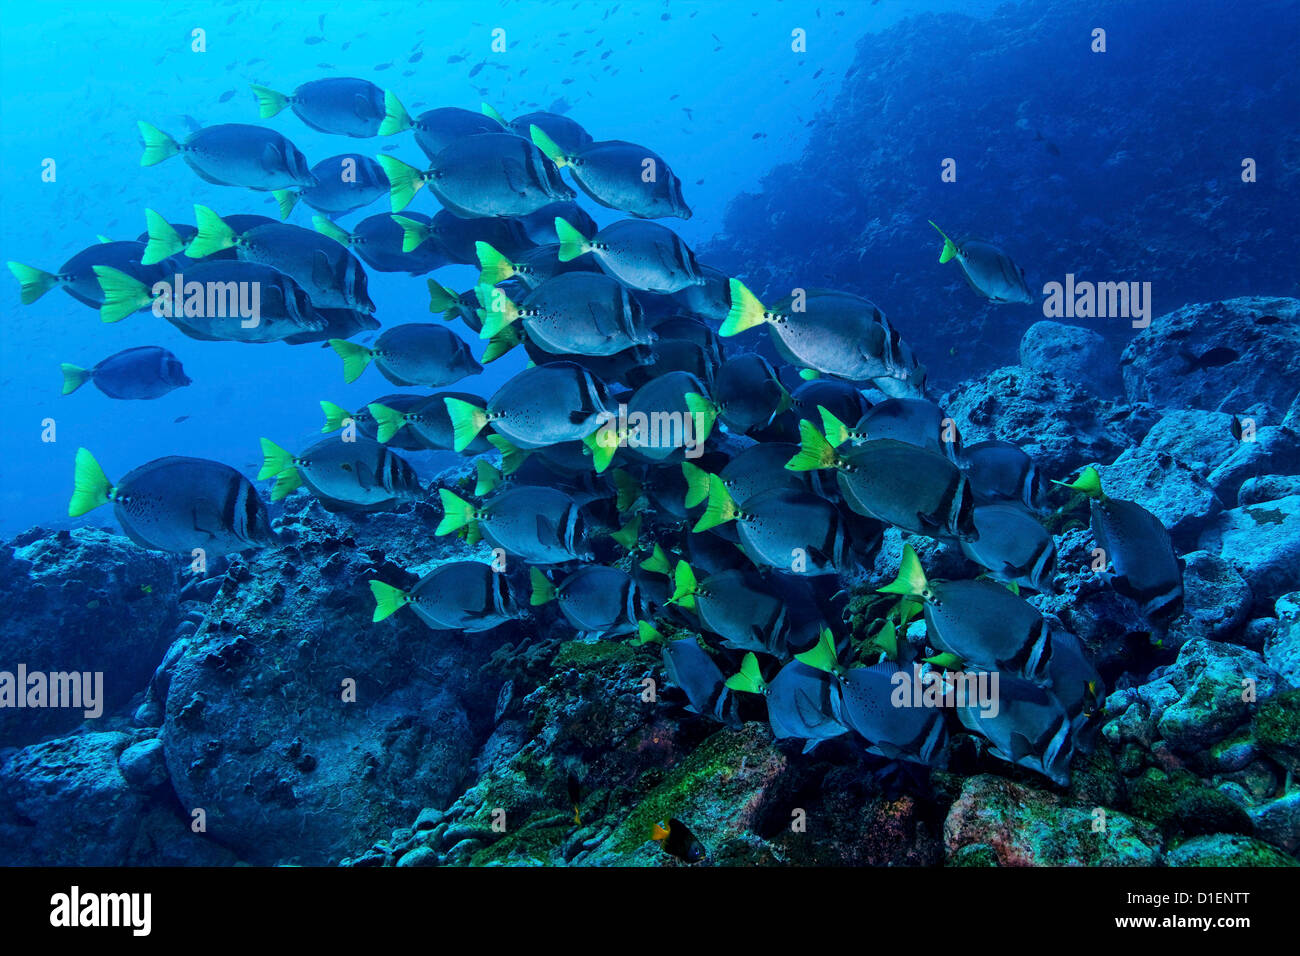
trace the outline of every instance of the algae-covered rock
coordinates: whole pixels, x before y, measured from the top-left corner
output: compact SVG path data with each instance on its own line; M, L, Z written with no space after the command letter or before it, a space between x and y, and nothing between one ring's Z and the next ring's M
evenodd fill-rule
M1225 738L1238 727L1249 721L1259 702L1273 695L1278 687L1277 675L1256 652L1232 645L1202 640L1184 644L1173 669L1179 675L1174 679L1180 690L1179 699L1163 711L1156 728L1159 736L1176 750L1186 754L1194 754Z
M591 862L649 864L664 864L677 861L649 841L654 823L674 817L683 821L703 844L710 856L725 855L733 862L762 862L763 850L746 846L748 836L787 765L787 759L775 743L766 725L750 723L738 730L720 729L698 746L680 765L668 772L662 782L642 798L597 850Z
M1158 830L1146 823L1109 808L1064 805L1059 797L990 775L968 778L944 823L944 840L949 862L956 862L966 846L988 848L1001 866L1061 865L1070 866L1154 865L1160 862L1162 840Z
M1260 839L1245 836L1228 834L1214 834L1194 837L1170 849L1166 855L1165 861L1168 866L1241 867L1286 867L1300 865L1300 861L1281 850Z

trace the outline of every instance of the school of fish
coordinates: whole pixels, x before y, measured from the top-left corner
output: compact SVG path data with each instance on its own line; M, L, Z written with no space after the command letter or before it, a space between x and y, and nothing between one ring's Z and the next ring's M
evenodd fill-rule
M136 313L153 311L196 340L327 344L339 357L344 384L365 379L371 400L322 401L325 438L292 450L261 437L262 480L274 502L302 487L330 511L379 511L427 498L442 510L437 535L462 537L466 558L439 565L409 589L371 579L375 622L408 611L432 629L478 633L512 621L552 615L583 637L660 644L666 674L694 712L729 725L766 718L776 736L817 743L850 734L881 757L938 766L963 731L994 755L1066 784L1073 755L1090 748L1105 687L1078 639L1047 622L1020 592L1052 592L1057 548L1043 523L1051 487L1022 449L1001 440L965 445L946 412L926 396L925 367L876 304L853 293L796 287L772 302L698 259L663 219L691 217L679 177L664 158L638 143L597 140L570 117L539 111L509 120L492 109L436 108L411 117L394 94L360 79L323 78L284 94L260 85L253 90L263 120L287 108L312 130L358 139L413 133L407 159L346 152L312 164L286 137L261 125L228 124L199 129L182 141L143 121L144 167L179 156L204 182L274 194L284 220L300 202L315 211L313 230L256 215L196 206L194 225L171 223L144 209L146 231L135 240L94 242L52 272L10 261L25 304L58 287L124 329L148 329ZM71 516L111 503L126 534L145 549L212 556L275 545L263 494L242 473L220 462L171 456L143 463L114 482L84 447L77 454ZM1102 572L1158 626L1181 612L1182 568L1163 526L1139 504L1107 497L1093 468L1066 486L1090 507L1091 531L1108 558ZM90 381L109 399L150 400L191 382L170 351L140 345L86 367L63 365L65 395ZM457 292L428 277L430 321L382 325L367 291L367 270L423 276L453 262L481 268L476 287ZM991 243L944 238L940 262L956 261L974 292L995 303L1032 302L1022 269ZM954 546L986 572L973 580L930 580L910 542L893 583L868 580L887 527ZM912 674L998 672L999 706L899 707L894 693ZM476 457L474 492L424 487L403 455L432 448ZM178 273L210 290L252 283L260 290L260 321L249 324L167 283ZM459 386L515 347L525 349L529 365L486 398ZM670 820L653 837L686 860L700 855L685 825ZM865 631L847 623L852 589L880 592ZM626 216L600 229L576 201L578 193ZM347 231L333 219L375 203L388 205ZM377 394L376 373L400 391ZM382 327L371 346L350 340Z

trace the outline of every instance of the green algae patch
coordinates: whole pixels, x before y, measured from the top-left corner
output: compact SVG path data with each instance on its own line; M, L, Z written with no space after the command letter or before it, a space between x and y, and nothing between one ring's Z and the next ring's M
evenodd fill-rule
M1129 784L1130 805L1133 813L1157 825L1168 835L1192 836L1214 834L1231 834L1248 835L1253 832L1253 826L1247 813L1227 796L1205 786L1191 773L1181 770L1169 774L1151 767L1139 778Z
M996 852L990 847L984 844L972 844L961 847L953 857L949 865L955 867L986 868L999 866Z
M735 808L721 805L729 798L722 792L733 788L724 786L741 773L747 764L767 764L771 762L770 742L754 729L731 730L723 729L709 736L678 766L668 770L661 780L614 831L606 844L617 854L630 853L648 842L655 823L676 816L685 820L698 837L703 838L706 832L716 827L718 815L731 815ZM752 766L753 772L766 775L768 769ZM758 754L760 738L763 754Z
M1260 706L1252 722L1252 733L1262 751L1292 772L1300 771L1300 690L1293 690L1277 695Z
M1180 844L1167 853L1166 863L1171 866L1222 867L1289 867L1300 866L1300 861L1260 839L1241 835L1216 834L1195 837Z
M591 642L579 641L570 641L561 645L554 660L555 667L593 668L607 663L622 664L636 661L639 657L637 648L632 645L610 639L604 639Z
M498 840L475 852L470 861L471 866L510 865L531 862L541 865L554 865L558 854L567 836L575 828L566 824L545 823L555 819L555 813L539 813L530 818L519 829L508 832Z

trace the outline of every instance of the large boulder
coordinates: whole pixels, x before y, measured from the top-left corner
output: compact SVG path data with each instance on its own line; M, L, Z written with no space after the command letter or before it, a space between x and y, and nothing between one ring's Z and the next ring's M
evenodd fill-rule
M1281 596L1275 602L1277 626L1267 638L1264 648L1264 658L1291 688L1300 688L1300 592L1292 592Z
M1240 442L1232 433L1232 416L1226 413L1191 409L1165 411L1141 440L1141 449L1168 453L1198 473L1206 476L1237 451Z
M1155 672L1147 682L1112 694L1106 702L1106 713L1112 715L1103 727L1103 734L1117 749L1131 743L1150 753L1162 754L1171 766L1211 767L1218 758L1213 747L1247 732L1260 706L1286 688L1277 671L1254 650L1201 638L1183 644L1174 663Z
M1119 424L1125 412L1077 384L1055 374L1010 365L964 383L945 395L940 403L955 422L965 444L988 439L1008 440L1022 447L1049 477L1063 477L1078 466L1094 461L1112 461L1130 441Z
M1250 586L1256 602L1269 603L1286 592L1300 588L1300 496L1291 496L1280 500L1226 510L1199 536L1200 549L1218 553L1233 565Z
M325 515L304 496L294 496L282 525L283 545L231 565L201 626L170 667L161 737L172 784L186 812L205 811L208 836L250 862L266 865L290 861L313 865L334 862L427 806L445 807L463 788L501 683L478 671L514 626L483 634L458 635L434 633L408 610L373 624L374 602L366 582L375 577L409 588L418 577L408 569L470 554L432 534L435 517L426 510L353 522Z
M1167 529L1176 548L1183 549L1194 544L1197 536L1223 509L1223 505L1203 475L1192 469L1188 464L1166 452L1139 447L1127 449L1109 465L1101 469L1103 487L1107 495L1139 503L1156 517Z
M134 774L144 768L138 759L156 750L157 743L134 733L109 731L84 733L47 741L13 751L0 762L0 866L128 866L229 865L235 858L194 831L167 788L157 789L157 774L143 790ZM142 762L158 766L150 757Z
M1191 408L1257 417L1261 425L1281 423L1300 390L1300 300L1290 298L1244 297L1224 301L1191 304L1157 317L1129 343L1121 359L1125 391L1129 399L1172 408Z
M1030 326L1021 339L1019 350L1020 365L1028 369L1049 373L1086 387L1099 396L1109 398L1118 397L1122 392L1117 350L1100 334L1090 329L1042 319Z
M991 775L981 775L967 779L957 800L952 805L944 824L944 840L949 862L967 863L976 850L986 855L990 864L1005 866L1150 866L1159 864L1163 839L1156 827L1111 809L1098 816L1094 807L1066 806L1058 796Z
M1246 504L1240 500L1241 489L1250 479L1268 475L1282 476L1300 474L1300 435L1288 426L1265 426L1257 428L1252 440L1242 440L1230 455L1215 466L1207 479L1226 506L1236 503Z
M1191 640L1233 641L1251 614L1253 595L1247 583L1230 562L1217 555L1197 550L1184 556L1184 612L1173 620L1164 639L1167 647L1174 650Z
M168 646L177 618L177 557L141 548L126 538L95 529L49 532L37 528L22 534L0 547L0 620L5 621L0 652L6 671L24 663L28 672L85 672L103 674L103 716L109 715L145 687ZM0 745L20 745L75 728L85 719L83 709L45 707L38 709L0 709Z

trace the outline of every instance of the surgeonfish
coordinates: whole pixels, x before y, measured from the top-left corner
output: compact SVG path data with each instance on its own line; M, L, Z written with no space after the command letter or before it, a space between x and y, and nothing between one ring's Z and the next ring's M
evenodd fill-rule
M288 106L308 127L323 133L360 138L395 134L411 127L411 120L395 95L363 79L344 77L331 77L304 82L290 94L279 93L269 87L251 84L258 103L261 120L271 118Z
M728 569L698 581L693 567L685 560L679 560L672 569L673 588L670 603L695 613L705 629L721 638L724 645L734 649L774 653L783 648L789 624L789 612L785 603L772 593L770 586L757 572Z
M1093 535L1113 572L1111 582L1116 591L1135 601L1142 612L1154 621L1167 622L1179 616L1183 609L1183 563L1174 550L1167 530L1153 514L1134 502L1109 497L1103 493L1099 472L1090 466L1072 483L1054 482L1083 493L1090 498L1091 527Z
M534 125L539 128L567 153L576 153L594 142L593 137L576 121L569 117L549 111L536 111L518 116L503 124L517 135L527 138L531 138L531 129ZM503 120L493 109L490 113ZM485 106L485 112L491 110Z
M287 219L299 200L318 211L333 215L343 215L365 207L387 193L389 189L387 178L379 164L368 157L358 154L340 154L321 161L312 167L311 172L318 184L297 190L282 189L272 191L280 210L281 219Z
M445 488L439 489L444 515L435 533L442 536L468 527L478 533L491 545L532 564L557 564L590 557L585 540L585 518L572 497L552 487L516 485L499 492L480 505L475 505Z
M323 216L313 217L313 225L317 231L333 239L353 252L370 268L382 272L422 275L448 264L453 261L432 235L409 249L406 243L407 233L391 214L384 213L370 216L360 221L349 232ZM427 217L408 211L403 218L427 225L430 221Z
M929 222L943 238L944 242L940 258L940 264L956 259L968 283L977 294L996 303L1033 303L1035 299L1027 284L1023 269L1016 265L1008 254L996 246L982 240L968 239L958 244L949 239L938 226Z
M486 308L480 337L490 339L516 320L522 324L530 340L551 353L609 356L639 344L649 344L654 338L644 324L640 307L620 283L600 273L573 272L558 275L541 283L516 303L500 289L495 289L486 284L480 286L478 296ZM485 263L491 261L494 251L489 248L483 253Z
M418 498L424 491L409 463L379 443L362 438L347 442L340 437L330 437L316 443L298 455L292 454L268 439L261 439L263 463L257 480L275 478L271 501L280 501L300 485L304 485L327 510L334 512L363 512L389 510L400 501Z
M471 393L446 391L427 396L411 396L419 399L402 407L394 407L381 401L369 404L368 409L376 425L376 439L387 445L403 428L420 443L418 447L426 449L454 450L454 429L446 404L446 398L453 398L470 404L481 403L482 399ZM479 454L493 450L493 445L481 434L464 450L464 454Z
M768 686L766 697L769 721L774 735L779 739L794 738L805 740L803 751L807 754L820 742L847 734L851 729L838 717L842 712L840 680L836 675L808 665L797 659L784 665Z
M177 388L192 385L192 380L186 375L179 359L168 350L155 346L142 346L115 353L88 369L65 363L61 365L63 380L62 394L66 395L75 391L87 382L91 382L109 398L129 400L146 400L159 398Z
M786 466L795 471L833 468L846 503L854 512L895 525L903 530L945 540L973 539L978 534L973 523L973 503L968 480L950 460L937 452L891 439L868 441L844 451L835 450L808 419L800 421L801 451Z
M103 306L103 291L95 268L113 268L151 289L157 282L167 280L177 269L176 264L166 259L145 266L142 261L147 247L143 243L122 241L96 244L81 251L68 260L53 273L13 261L6 264L19 281L21 301L25 305L32 304L52 288L61 288L78 301L92 308L99 309ZM148 308L150 303L146 301L140 308Z
M749 497L742 507L736 504L718 476L709 476L710 489L706 511L693 530L700 533L727 521L735 521L742 546L746 555L758 565L809 575L832 574L847 565L848 540L844 523L835 505L823 498L801 490L774 488Z
M663 159L651 150L633 143L621 141L601 141L588 143L576 149L562 147L537 124L530 126L531 139L558 167L570 169L575 181L591 198L602 205L642 219L652 219L671 216L690 220L691 212L682 195L680 180Z
M288 275L306 291L317 308L353 309L373 314L375 306L367 291L367 276L362 265L346 246L319 232L286 223L263 224L241 232L209 208L201 205L195 207L198 233L186 249L186 256L200 259L213 252L233 248L238 259L270 266Z
M928 642L941 651L955 655L965 665L981 670L994 670L1040 684L1047 683L1052 644L1051 630L1039 611L1001 584L983 579L947 581L928 581L914 549L905 543L899 572L895 580L877 591L919 599L923 602Z
M872 665L850 668L846 671L840 685L838 718L868 742L867 749L882 756L934 766L949 739L942 710L922 706L916 701L910 701L910 706L897 706L895 691L900 681L912 681L912 676L908 669L888 660L882 660Z
M262 191L318 185L304 155L283 135L265 127L243 124L223 124L199 129L180 142L150 124L138 122L145 147L140 166L153 166L179 154L202 180L216 185L233 186Z
M521 618L523 613L510 590L506 575L495 570L490 564L474 561L455 561L440 565L425 575L408 592L374 579L369 584L377 605L372 619L378 623L407 605L428 626L436 630L454 630L475 633L491 630L509 621Z
M462 452L487 424L515 446L528 449L585 438L596 430L610 415L608 390L604 384L580 366L569 362L554 362L526 369L499 388L487 402L486 408L453 399L446 400L455 432L455 450Z
M958 542L964 555L987 569L993 578L1045 593L1052 593L1057 557L1055 541L1031 511L1019 503L1000 502L974 506L972 517L978 537Z
M417 115L411 123L416 143L429 159L433 159L455 141L465 137L487 133L502 133L503 125L490 115L457 107L441 107L425 111Z
M554 201L573 199L574 193L562 180L553 163L531 142L508 133L485 133L454 140L431 160L428 168L422 171L388 155L377 157L390 181L391 209L398 214L408 205L418 190L426 185L446 210L462 218L527 215Z
M691 637L673 641L664 645L662 655L669 682L685 692L689 701L688 710L703 716L709 716L731 727L739 727L739 720L735 713L737 702L733 693L725 685L724 675L712 658L702 649L695 638Z
M991 439L962 448L959 463L968 478L977 504L996 502L1017 502L1034 511L1042 511L1045 501L1045 488L1041 473L1030 456L1014 443Z
M153 289L129 275L109 267L95 266L104 298L100 311L103 322L114 322L148 307L190 338L209 341L272 342L324 330L327 322L313 306L310 296L290 276L262 263L231 260L197 262L185 269L156 296Z
M635 632L644 612L641 595L635 581L625 570L601 565L586 565L572 572L555 584L538 568L531 568L530 575L532 586L531 603L535 606L555 601L566 618L578 633L607 637Z
M555 224L560 247L558 255L560 261L567 262L590 252L604 271L633 289L660 294L673 293L704 282L693 252L672 230L655 222L643 220L620 220L605 226L590 239L563 218L557 218Z
M731 279L731 309L719 332L724 338L764 324L769 327L777 351L792 364L855 382L873 382L892 396L896 392L920 391L924 384L924 372L880 310L868 300L843 292L811 291L798 303L790 296L768 309L740 281Z
M396 412L408 412L419 408L429 400L429 396L409 393L397 393L379 397L372 402L358 406L357 411L350 411L332 402L322 400L320 404L325 417L325 424L320 431L327 433L350 427L355 428L357 433L366 438L378 440L379 425L370 410L370 405L381 405ZM405 422L392 431L382 443L391 448L415 451L427 448L426 444Z
M372 362L389 381L397 385L434 387L445 386L482 371L482 366L473 356L467 342L445 326L427 323L411 323L389 327L370 348L338 338L328 343L343 360L345 382L350 383L356 380Z
M115 516L129 538L141 547L190 556L197 548L210 558L261 547L275 542L266 506L250 482L233 468L213 461L179 456L162 457L133 469L115 483L109 480L88 449L77 449L73 492L68 513L74 518L112 501Z
M871 407L854 422L841 419L828 410L819 410L826 437L832 445L839 446L848 440L857 445L869 440L891 439L939 453L960 464L961 442L955 424L938 405L925 399L911 398L890 398Z

